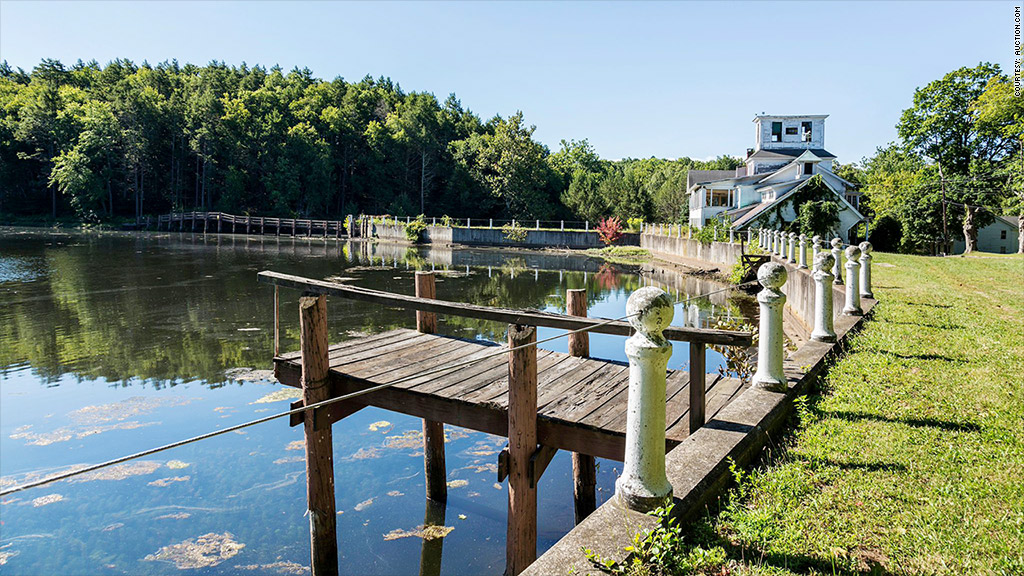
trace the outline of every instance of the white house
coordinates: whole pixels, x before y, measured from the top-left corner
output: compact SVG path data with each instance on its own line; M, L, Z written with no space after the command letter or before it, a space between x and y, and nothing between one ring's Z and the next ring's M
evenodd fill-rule
M824 121L827 115L784 116L772 115L759 115L754 118L756 129L755 147L747 151L744 165L734 171L690 170L687 181L690 205L689 225L700 228L720 214L726 212L737 231L750 227L777 227L781 224L795 220L797 215L792 202L815 174L819 176L840 207L838 236L849 242L852 229L865 220L858 210L860 195L853 184L831 172L834 156L824 149Z
M978 230L978 251L994 253L1016 253L1018 249L1018 216L996 216L994 222ZM960 235L953 239L953 254L962 254L965 249L964 238Z

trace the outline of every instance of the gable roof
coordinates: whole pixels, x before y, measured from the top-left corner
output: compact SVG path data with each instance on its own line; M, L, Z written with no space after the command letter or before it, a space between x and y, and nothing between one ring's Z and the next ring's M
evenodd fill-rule
M762 202L733 222L733 226L739 229L749 224L759 215L764 213L774 206L785 200L803 188L806 184L810 182L812 178L808 178L801 181L788 190L781 194L777 195L776 199L770 202ZM845 199L844 194L836 190L829 184L827 180L823 179L826 187L830 190L838 197L841 204L848 208L862 220L864 219L863 215ZM768 185L757 189L767 188L772 187L772 185Z
M724 180L735 177L736 173L735 170L694 170L692 169L687 171L687 191L695 184Z
M754 159L759 160L792 160L809 151L815 156L820 159L835 159L836 156L823 149L786 148L768 149L762 148L747 158L747 161Z

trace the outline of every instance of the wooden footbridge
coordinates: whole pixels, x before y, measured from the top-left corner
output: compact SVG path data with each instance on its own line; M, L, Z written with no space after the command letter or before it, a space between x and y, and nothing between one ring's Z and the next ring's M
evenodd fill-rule
M270 272L261 272L258 280L275 285L275 304L280 286L302 290L300 301L300 351L280 354L274 358L275 374L281 383L303 389L303 397L293 408L366 392L292 417L292 425L304 425L314 575L338 573L331 424L369 405L423 418L427 498L441 502L446 500L443 423L507 437L511 440L498 457L499 481L509 478L509 507L506 574L518 574L536 558L536 484L558 449L573 452L576 523L596 508L594 457L623 460L625 444L629 367L624 363L589 358L588 332L630 336L633 328L626 322L587 318L584 290L568 291L569 315L488 307L435 299L433 273L417 273L415 297ZM669 340L689 342L690 371L668 371L666 418L667 449L676 445L744 390L740 380L705 374L706 345L750 347L753 339L748 333L669 326L663 333ZM400 329L328 346L325 295L416 311L418 330ZM509 323L508 347L435 334L437 313ZM537 326L569 330L569 355L536 348Z
M219 212L184 212L157 216L157 229L200 232L207 233L238 233L281 236L282 235L311 237L315 234L326 238L330 236L340 238L347 225L342 221L265 217L242 215L235 215Z

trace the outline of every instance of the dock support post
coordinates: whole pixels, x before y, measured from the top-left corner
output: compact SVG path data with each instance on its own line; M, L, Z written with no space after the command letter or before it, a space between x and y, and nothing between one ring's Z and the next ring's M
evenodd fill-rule
M572 466L574 485L574 501L575 523L579 524L596 509L596 462L594 456L581 453L572 452ZM567 290L567 311L569 315L586 317L588 315L586 294L586 289ZM570 355L585 358L589 357L589 335L586 331L569 335L568 347Z
M666 368L673 347L663 334L663 330L671 323L674 313L672 299L660 288L650 286L634 291L627 301L626 310L630 323L637 332L625 342L625 350L629 363L629 379L625 452L622 474L616 482L616 496L620 503L633 510L647 512L671 502L673 487L667 478L665 465L666 439Z
M336 576L338 572L338 558L333 463L332 425L324 412L315 410L306 413L304 420L308 512L310 519L311 553L311 570L313 576ZM301 380L304 405L308 406L330 398L330 390L327 379L329 366L326 306L326 296L321 295L300 297L300 348L302 372Z
M508 516L506 551L507 563L506 576L517 576L536 559L537 527L537 492L530 473L530 461L537 448L537 356L536 345L510 351L508 361L509 403L508 416L509 439ZM508 327L508 347L513 348L536 343L536 327L513 324Z
M689 420L689 435L693 433L705 424L706 416L706 370L705 359L706 345L702 342L689 342L689 399L690 403Z
M440 502L446 502L447 496L447 477L445 457L444 434L443 423L431 420L423 419L424 462L426 493L427 498ZM415 275L415 296L422 298L436 298L435 276L433 272L425 271L417 271ZM432 334L436 332L437 325L436 314L430 312L416 311L417 330L422 333Z

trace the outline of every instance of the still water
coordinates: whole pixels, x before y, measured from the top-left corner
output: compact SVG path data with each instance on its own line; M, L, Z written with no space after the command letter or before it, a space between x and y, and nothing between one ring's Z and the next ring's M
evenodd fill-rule
M587 288L591 316L622 317L628 295L639 286L656 282L633 267L611 265L582 256L526 252L424 248L356 242L180 234L60 233L0 229L0 486L5 488L72 467L91 464L285 410L297 394L272 381L273 329L272 288L256 283L256 272L266 269L411 294L415 269L436 269L438 299L564 312L565 289ZM308 574L309 542L301 427L290 428L284 418L112 468L8 496L0 502L0 573L12 574ZM341 572L348 574L498 574L504 571L507 483L496 483L496 459L506 439L446 426L450 501L438 520L448 535L430 541L421 537L426 511L419 419L369 407L333 425ZM538 552L546 550L573 526L571 462L568 454L559 452L539 483ZM327 302L331 343L399 327L415 328L414 313L333 298ZM718 317L741 318L751 310L750 298L733 292L677 305L675 325L704 325ZM505 326L490 322L440 316L438 333L503 342ZM298 292L281 290L281 350L298 349ZM623 337L592 335L591 352L594 357L624 360ZM680 278L664 288L679 299L720 288L700 279ZM611 497L620 463L599 459L598 503ZM685 368L686 346L677 342L669 368ZM708 372L715 372L724 360L709 350ZM565 352L565 338L541 346ZM560 333L541 328L539 339Z

